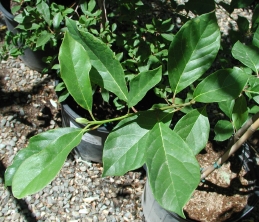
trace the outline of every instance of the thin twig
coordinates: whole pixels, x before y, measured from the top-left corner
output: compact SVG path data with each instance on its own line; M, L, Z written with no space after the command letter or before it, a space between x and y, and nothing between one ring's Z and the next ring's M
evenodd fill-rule
M101 29L104 28L105 28L105 24L108 20L106 10L105 4L105 0L98 0L98 4L100 9L101 9L102 13L102 21L100 27L101 25Z

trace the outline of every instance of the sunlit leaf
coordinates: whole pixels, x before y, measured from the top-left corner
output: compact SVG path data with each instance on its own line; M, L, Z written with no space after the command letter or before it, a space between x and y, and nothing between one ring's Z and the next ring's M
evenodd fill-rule
M91 68L91 65L89 57L87 53L80 43L79 43L72 38L69 33L65 33L65 36L61 46L59 54L60 70L61 76L66 85L67 89L74 99L79 105L87 110L92 111L92 91L91 82L89 77L89 73Z
M178 121L174 128L174 130L188 145L195 155L197 154L205 147L208 140L210 130L210 126L205 107L204 109L198 110L193 110L188 113Z
M161 66L157 68L156 69L147 71L140 73L134 78L130 81L130 91L128 97L128 106L131 107L135 105L140 101L141 101L148 91L152 88L157 84L159 83L162 77L162 68Z
M206 70L210 67L216 56L218 52L220 45L220 32L217 24L217 20L214 11L213 13L205 14L189 21L183 25L179 32L175 35L169 49L168 60L168 74L171 87L173 92L177 93L184 89L204 74Z
M162 207L170 211L172 211L183 217L184 217L183 208L200 182L200 167L196 159L191 150L181 137L162 123L157 123L150 132L146 143L146 163L148 174L149 183L155 198Z
M234 58L238 60L242 63L250 68L255 72L258 73L259 67L259 52L258 48L251 45L252 46L248 46L243 44L239 41L237 42L236 42L232 49L232 54Z
M214 140L219 141L224 141L230 138L231 136L234 132L232 123L229 121L224 120L220 120L220 122L219 120L215 126L214 130L215 134Z
M236 67L232 68L234 69L225 69L217 71L214 73L205 78L202 82L200 82L194 92L194 100L198 102L210 103L211 102L218 102L230 100L237 98L239 96L247 82L248 78L248 76L240 69Z
M231 119L232 117L232 113L235 102L235 100L230 100L232 101L227 100L229 101L223 101L218 103L220 109Z
M124 72L120 63L116 58L114 54L108 46L100 40L89 33L80 31L77 29L76 22L72 20L67 18L66 22L70 35L83 46L90 58L91 63L95 68L98 72L101 78L103 87L109 91L113 92L116 95L123 101L127 101L128 92L125 79Z
M145 158L145 154L147 147L146 143L149 137L149 132L156 123L160 121L166 123L167 123L168 129L172 116L172 114L166 112L162 112L158 110L153 110L151 111L140 112L133 116L125 119L120 122L113 130L109 135L106 141L104 146L103 157L103 162L104 168L103 175L107 176L110 175L122 175L129 171L140 167L144 164Z
M6 178L8 178L6 186L12 184L12 189L13 193L16 198L22 198L26 196L37 192L42 189L52 180L53 180L63 165L69 153L74 147L80 143L82 136L82 129L65 128L61 128L42 133L35 136L30 139L28 147L20 151L14 159L13 163L7 170L6 174Z

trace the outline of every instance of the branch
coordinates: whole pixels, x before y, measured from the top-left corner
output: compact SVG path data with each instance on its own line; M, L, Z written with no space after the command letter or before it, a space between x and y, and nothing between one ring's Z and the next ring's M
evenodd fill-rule
M242 128L240 128L231 140L229 144L228 143L228 148L226 152L212 165L211 165L203 170L201 176L201 180L203 180L205 178L216 169L220 167L222 164L226 162L226 160L240 148L242 144L246 142L251 136L259 127L259 113L256 113L255 115L244 124Z
M105 4L105 0L98 0L98 3L99 7L102 11L102 17L101 28L104 28L105 26L105 24L108 20L106 10Z

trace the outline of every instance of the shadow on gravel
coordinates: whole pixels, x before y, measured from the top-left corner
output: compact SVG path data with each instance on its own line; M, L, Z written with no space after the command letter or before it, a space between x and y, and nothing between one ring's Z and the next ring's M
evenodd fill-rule
M23 106L30 105L30 103L27 103L28 94L29 95L33 95L37 94L42 90L43 86L43 84L45 84L50 81L51 77L47 77L35 85L31 90L27 92L25 91L21 91L9 92L7 93L2 91L2 85L4 85L3 77L3 73L0 73L0 108L1 108L13 105L15 104Z
M34 217L32 212L29 208L27 202L22 199L17 199L11 195L10 194L9 198L12 198L16 205L19 213L23 215L26 220L26 221L31 222L37 222L37 220L35 216ZM0 160L0 176L3 180L4 182L4 173L6 169L2 162ZM11 191L10 187L6 188L7 189L8 189L11 194Z

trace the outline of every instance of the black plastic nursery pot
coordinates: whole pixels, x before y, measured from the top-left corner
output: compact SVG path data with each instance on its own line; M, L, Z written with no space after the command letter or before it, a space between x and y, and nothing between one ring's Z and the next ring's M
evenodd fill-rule
M250 153L250 149L247 145L246 148L241 151L238 158L242 161L244 170L249 173L250 177L249 182L252 183L253 187L251 194L249 194L247 204L243 209L243 210L239 212L232 215L231 217L223 221L231 222L235 222L239 221L243 218L250 212L251 212L259 200L259 167L256 163L256 160L252 158ZM148 222L193 222L197 220L185 219L179 216L175 213L168 211L161 207L154 197L148 181L147 180L142 197L142 202L143 212L145 217L145 221Z
M109 133L109 131L103 125L95 130L93 130L84 134L81 142L75 149L75 150L83 160L97 162L101 163L102 162L102 158L103 150L104 143ZM61 105L62 123L63 127L65 127L84 128L84 125L80 124L75 121L76 118L82 118L74 111L73 111L69 105L65 103L62 103Z
M42 58L48 56L46 55L50 55L50 50L42 51L32 51L31 49L27 48L25 50L23 55L19 56L22 61L30 68L34 70L41 71L46 67L46 65L42 60ZM5 22L8 29L10 31L14 33L16 33L19 31L15 28L18 24L14 19L14 17L12 13L11 15L10 5L10 1L6 0L2 1L0 1L0 11L3 13Z

